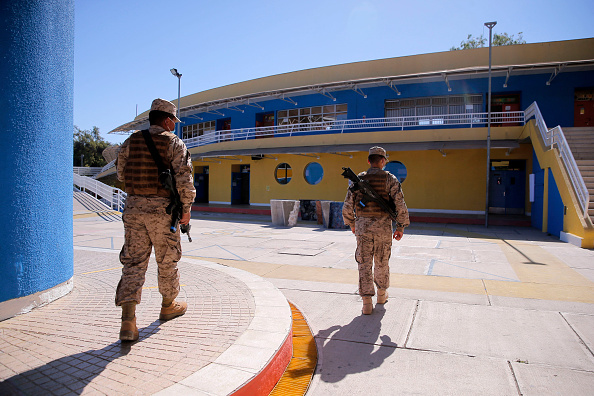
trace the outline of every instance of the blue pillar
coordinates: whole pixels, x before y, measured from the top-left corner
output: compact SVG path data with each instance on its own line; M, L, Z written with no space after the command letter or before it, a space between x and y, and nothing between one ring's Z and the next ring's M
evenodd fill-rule
M14 0L0 2L0 131L2 137L0 145L0 241L0 320L62 296L71 290L73 271L72 195L74 26L74 0Z

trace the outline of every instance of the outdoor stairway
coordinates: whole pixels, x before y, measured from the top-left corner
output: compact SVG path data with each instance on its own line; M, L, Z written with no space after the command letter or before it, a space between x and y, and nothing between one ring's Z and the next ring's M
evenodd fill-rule
M594 127L582 127L578 128L563 128L563 132L570 147L579 170L583 178L589 193L589 199L588 213L591 219L594 219Z
M74 189L73 194L74 201L76 201L80 206L76 205L80 212L84 211L93 212L102 212L111 211L112 209L107 205L91 195L85 192Z

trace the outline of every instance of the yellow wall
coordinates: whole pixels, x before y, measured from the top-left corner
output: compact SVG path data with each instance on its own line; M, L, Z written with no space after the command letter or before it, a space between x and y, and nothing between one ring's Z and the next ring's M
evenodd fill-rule
M195 162L194 164L207 165L209 166L209 201L224 202L231 202L231 170L232 162L230 161L220 160L221 164L213 163L204 164Z
M357 173L368 169L367 152L350 153L352 157L329 154L319 154L319 158L287 154L275 155L277 160L268 158L255 161L248 156L239 156L237 161L221 160L221 164L213 163L206 164L199 161L194 161L195 167L208 164L210 176L209 201L231 202L231 165L250 165L250 204L269 204L271 199L303 199L343 201L348 183L341 175L343 167L350 167ZM447 150L445 158L438 150L411 151L398 151L388 152L391 161L401 161L407 167L407 177L402 186L408 208L435 210L481 211L485 210L486 176L486 149L473 149L471 150ZM492 149L491 156L492 160L523 159L527 160L527 176L532 168L531 160L532 154L531 145L526 144L515 150L508 157L505 149ZM325 171L321 182L314 186L307 183L304 177L305 166L311 162L319 162ZM280 185L274 178L274 173L277 166L285 161L291 166L293 177L287 185ZM530 211L528 196L526 210Z

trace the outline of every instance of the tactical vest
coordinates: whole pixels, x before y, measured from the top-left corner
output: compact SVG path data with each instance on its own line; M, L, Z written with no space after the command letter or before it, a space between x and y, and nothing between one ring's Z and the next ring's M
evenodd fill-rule
M136 131L129 139L129 153L124 172L125 184L125 189L128 194L132 195L169 197L170 193L162 187L158 179L158 168L149 151L141 131ZM176 136L169 132L164 132L156 134L151 134L158 152L161 157L164 167L170 165L170 161L167 157L167 153L170 142Z
M367 181L372 188L383 198L388 202L390 199L389 194L386 190L386 186L388 174L385 170L377 173L371 173L364 172L364 174L359 176L362 180ZM355 204L355 212L357 217L376 217L389 216L376 202L369 201L364 208L360 203L360 202L364 195L358 190L355 197L356 206Z

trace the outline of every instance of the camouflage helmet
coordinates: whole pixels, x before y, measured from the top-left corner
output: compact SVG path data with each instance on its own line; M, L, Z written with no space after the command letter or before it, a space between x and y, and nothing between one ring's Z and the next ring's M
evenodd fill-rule
M387 161L388 157L388 156L385 149L381 147L377 146L376 146L369 148L369 153L368 157L375 155L383 156Z
M159 111L170 114L175 122L180 122L176 115L177 108L174 104L169 101L163 99L157 98L152 103L150 111Z

